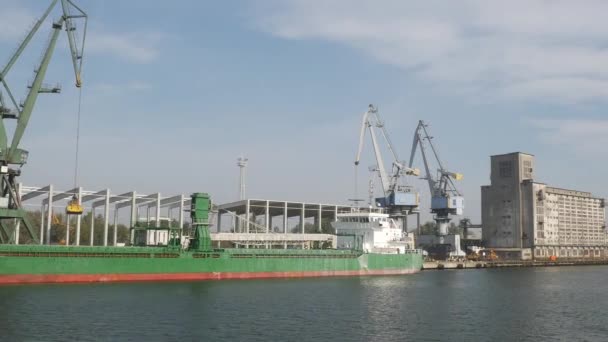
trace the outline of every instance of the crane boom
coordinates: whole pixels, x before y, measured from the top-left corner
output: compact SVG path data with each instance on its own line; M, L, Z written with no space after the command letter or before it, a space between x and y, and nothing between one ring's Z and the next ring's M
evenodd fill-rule
M12 105L9 109L0 91L0 228L0 242L16 241L17 229L15 229L12 236L4 229L4 221L9 219L13 221L17 219L17 225L23 222L33 241L38 242L38 237L22 208L18 192L16 179L21 173L20 168L26 163L28 152L19 147L28 125L39 94L44 93L60 93L60 87L45 87L43 83L61 31L65 27L68 38L77 87L81 86L82 59L87 23L87 15L70 0L52 0L50 5L21 42L16 51L9 59L8 63L0 70L0 82ZM22 104L18 104L5 78L59 1L62 6L62 16L57 20L52 22L52 31L50 39L43 52L42 58L36 70L34 79ZM17 123L13 132L11 144L8 146L8 137L4 119L16 119ZM80 41L76 34L76 20L81 20L84 24L84 32ZM12 169L10 165L17 165L17 169Z
M380 118L377 108L370 104L367 111L364 113L361 125L359 137L359 143L354 165L359 165L364 145L366 131L369 131L376 162L375 170L378 174L382 185L383 197L376 198L376 205L389 209L393 217L402 218L413 209L417 208L419 201L418 193L412 186L398 184L408 175L419 175L419 170L406 167L404 162L400 161L396 152L384 123ZM379 138L375 130L379 128L383 137L393 158L391 175L387 171L381 151Z
M432 141L433 137L429 135L427 128L427 124L420 120L414 134L409 163L410 168L413 166L415 155L418 148L422 157L426 175L425 178L428 183L431 196L431 212L435 214L434 218L439 228L439 235L441 239L447 234L447 226L450 220L449 215L462 215L464 207L464 199L454 184L454 180L461 180L463 175L446 170ZM437 177L433 175L430 162L430 158L434 157L434 160L438 167L437 172ZM429 155L427 148L427 144L433 154Z
M31 86L31 90L24 101L23 108L18 118L17 126L15 130L10 148L7 154L7 163L17 163L25 161L23 154L19 156L14 155L22 138L29 121L43 81L55 48L62 24L62 18L58 22L54 23L53 26L54 31L51 37L50 41L40 64L36 72L36 75Z
M0 73L0 80L4 80L4 78L8 72L14 64L18 59L26 47L50 13L55 6L58 0L53 0L50 5L41 17L37 20L32 28L25 37L18 47L15 53L11 57L8 62L5 66Z
M385 197L389 191L391 187L385 168L384 163L376 137L375 132L370 125L370 134L375 155L377 163L378 173L379 173L382 186Z
M411 152L409 163L409 167L412 167L413 165L416 149L419 145L422 157L426 175L425 178L427 181L431 190L431 193L434 193L435 181L431 173L428 158L427 160L426 150L421 138L420 129L420 123L414 135L414 140Z

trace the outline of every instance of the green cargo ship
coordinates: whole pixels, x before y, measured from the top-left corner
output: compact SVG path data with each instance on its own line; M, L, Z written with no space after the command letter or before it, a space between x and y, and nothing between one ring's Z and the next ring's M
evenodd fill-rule
M338 250L258 249L212 249L208 226L211 203L209 196L203 193L192 194L191 216L194 234L187 249L182 248L177 238L164 247L94 247L26 245L0 245L0 284L100 282L133 281L181 281L233 279L342 276L388 275L412 274L419 271L422 266L422 253L417 250L407 250L397 253L365 253L362 248Z

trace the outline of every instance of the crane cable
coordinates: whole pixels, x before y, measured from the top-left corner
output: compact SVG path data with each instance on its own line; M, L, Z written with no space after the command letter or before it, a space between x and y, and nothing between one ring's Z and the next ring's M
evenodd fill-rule
M355 165L354 170L354 200L353 198L354 203L358 206L358 165Z
M78 184L78 179L79 173L78 175L79 167L79 152L80 130L81 111L82 99L82 87L79 87L79 94L78 107L77 116L76 139L75 154L74 177L74 188L76 188Z

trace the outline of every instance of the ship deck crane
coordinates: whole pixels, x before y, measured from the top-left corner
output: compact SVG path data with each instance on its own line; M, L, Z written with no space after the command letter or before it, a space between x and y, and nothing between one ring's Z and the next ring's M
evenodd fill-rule
M364 145L366 131L369 131L376 161L375 172L376 170L380 179L383 197L376 198L376 205L388 209L391 216L401 220L412 210L418 207L419 201L419 197L416 189L412 186L404 184L403 180L409 175L418 176L421 172L417 169L405 166L405 162L400 160L392 143L383 121L381 119L377 109L371 103L363 116L360 132L359 144L355 162L355 168L359 165ZM379 129L393 158L391 174L387 173L375 130Z
M38 241L38 237L21 205L17 187L16 179L21 173L21 167L27 162L28 152L20 148L20 144L28 124L39 94L44 93L59 93L62 89L58 86L47 86L43 84L46 73L52 57L61 31L65 30L67 34L75 76L76 87L80 88L82 84L81 75L83 51L86 33L87 21L87 14L70 0L52 0L49 6L20 43L17 49L8 62L0 71L0 82L8 98L4 97L0 88L0 241L9 242L14 238L9 232L6 223L7 219L16 220L16 225L24 224L33 241ZM16 100L6 78L14 65L20 57L46 19L59 2L61 3L62 15L56 20L52 22L52 32L44 51L39 65L35 70L35 76L33 82L28 86L28 90L25 100L19 104ZM17 120L10 145L4 120ZM77 37L77 25L80 21L84 28L81 38ZM76 206L71 207L79 211Z
M464 198L455 186L454 181L463 179L462 174L448 171L442 162L432 141L433 137L429 135L427 129L428 126L421 119L415 131L409 164L409 167L412 167L417 149L419 146L426 174L424 178L428 183L431 195L431 213L435 214L434 218L438 227L439 243L444 244L444 238L448 233L448 225L451 219L449 215L462 215L464 207ZM430 164L430 157L434 157L438 167L436 176L433 175ZM428 155L427 146L427 144L433 154Z

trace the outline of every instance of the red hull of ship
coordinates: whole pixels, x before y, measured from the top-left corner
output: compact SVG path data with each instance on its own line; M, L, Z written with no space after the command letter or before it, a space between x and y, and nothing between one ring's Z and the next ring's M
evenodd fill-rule
M321 271L287 272L228 272L206 273L153 273L107 274L34 274L0 275L0 284L4 285L11 284L61 283L85 283L108 282L148 282L171 281L189 281L212 280L245 279L293 278L316 277L351 276L392 275L399 275L415 273L417 270L369 270L365 271Z

